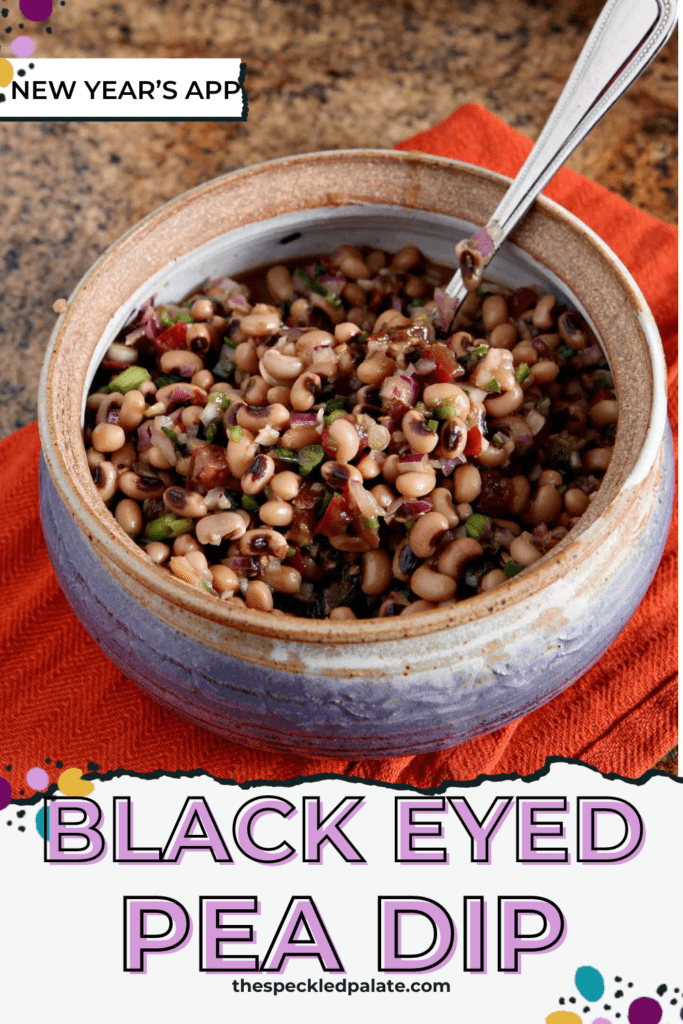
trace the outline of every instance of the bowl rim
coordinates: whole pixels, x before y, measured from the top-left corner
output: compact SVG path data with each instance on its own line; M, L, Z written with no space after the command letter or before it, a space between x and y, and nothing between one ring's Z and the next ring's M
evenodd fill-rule
M353 644L359 642L358 623L362 622L362 642L388 642L439 632L484 617L527 599L564 574L563 563L571 564L586 528L572 530L555 548L513 581L514 587L503 586L451 605L415 615L359 620L310 619L289 615L284 617L207 599L205 595L144 558L144 553L127 537L119 533L115 519L106 507L88 506L75 489L64 462L50 402L52 367L68 327L69 311L116 249L155 220L161 221L193 200L238 178L247 179L265 171L300 163L364 158L401 164L424 163L458 170L507 186L513 179L478 165L418 151L361 148L317 151L277 158L240 168L200 184L176 196L147 214L114 240L79 280L69 297L66 310L57 318L42 364L38 395L38 421L43 455L54 486L84 535L128 577L175 607L191 612L201 619L266 637L315 643ZM619 493L625 492L643 482L652 469L663 439L667 421L665 360L657 325L642 293L630 272L602 238L570 211L542 194L532 208L563 222L588 240L611 265L632 297L650 356L652 385L649 425L641 449ZM138 557L130 563L131 547ZM331 201L330 208L344 204ZM606 508L593 521L599 522Z

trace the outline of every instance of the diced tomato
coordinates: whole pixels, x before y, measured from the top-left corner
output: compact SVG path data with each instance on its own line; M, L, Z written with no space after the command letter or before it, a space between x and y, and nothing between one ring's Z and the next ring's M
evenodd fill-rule
M296 497L291 501L294 508L294 515L292 523L286 537L292 544L303 547L307 547L311 545L316 532L316 526L318 519L318 514L324 492L324 488L319 484L304 483Z
M457 376L462 376L462 367L460 367L450 349L445 345L441 343L437 343L423 350L423 358L433 360L436 364L436 368L431 375L435 383L450 383L457 370Z
M349 525L352 521L352 517L347 500L344 493L337 493L332 498L315 531L329 538L338 535L346 533Z
M180 322L171 326L154 339L154 350L156 355L159 356L170 350L183 349L187 347L187 332L188 324L184 322Z
M189 473L187 480L187 489L205 495L213 488L227 488L239 491L240 487L239 481L233 477L228 463L225 449L217 445L206 444L195 447L192 454Z
M478 427L474 426L469 428L467 439L463 454L477 456L481 454L482 446L482 434Z

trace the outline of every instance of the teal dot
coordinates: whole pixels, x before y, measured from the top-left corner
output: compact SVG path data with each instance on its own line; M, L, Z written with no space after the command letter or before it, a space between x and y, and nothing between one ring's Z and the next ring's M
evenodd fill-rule
M583 997L590 1001L595 1001L601 998L605 989L604 980L600 972L593 967L587 966L583 966L577 969L575 976L575 983L578 990Z
M36 816L36 828L41 837L49 841L49 815L47 821L47 829L46 826L45 807L42 807L38 812Z

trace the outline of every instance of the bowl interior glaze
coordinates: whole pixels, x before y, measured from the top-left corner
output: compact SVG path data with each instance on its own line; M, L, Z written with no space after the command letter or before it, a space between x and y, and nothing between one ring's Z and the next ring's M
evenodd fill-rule
M212 181L172 201L134 227L106 252L76 289L55 329L41 377L40 426L44 456L62 499L94 545L125 574L133 575L160 597L203 616L267 636L339 643L357 640L358 623L281 619L208 600L148 561L139 548L123 534L97 494L85 460L80 433L87 392L101 357L117 333L153 295L157 302L179 299L206 279L297 256L328 252L345 242L376 246L392 251L413 243L436 262L453 266L455 244L487 220L508 185L508 178L459 162L411 153L360 150L307 155L260 165ZM664 370L656 326L638 289L616 257L592 232L561 208L542 197L496 257L490 277L513 287L534 282L548 287L587 318L609 356L620 400L620 420L613 460L597 498L574 531L528 572L500 590L399 622L395 619L369 620L361 625L369 640L423 634L494 612L498 604L529 596L563 573L582 534L596 521L618 493L649 471L664 430L663 390Z

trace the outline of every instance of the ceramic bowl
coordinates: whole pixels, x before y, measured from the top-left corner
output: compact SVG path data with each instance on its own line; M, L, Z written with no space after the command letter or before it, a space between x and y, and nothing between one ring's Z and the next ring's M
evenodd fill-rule
M499 588L456 605L415 616L356 622L278 618L208 598L154 565L121 530L99 498L85 460L80 431L86 396L101 356L119 330L148 298L178 299L205 279L292 257L331 251L344 241L395 250L410 242L437 262L454 265L454 244L487 220L510 182L502 176L459 162L412 153L354 150L298 156L244 169L201 185L154 212L115 243L80 282L56 325L42 373L39 404L42 447L41 516L48 549L65 594L87 631L122 671L158 701L208 729L244 744L305 754L360 758L440 750L502 725L542 705L586 672L618 635L644 595L662 554L672 503L672 449L666 421L664 361L656 325L634 280L607 246L571 214L542 197L492 264L493 277L513 286L534 282L548 287L587 317L608 353L620 399L621 416L613 459L597 498L575 529L532 569Z

